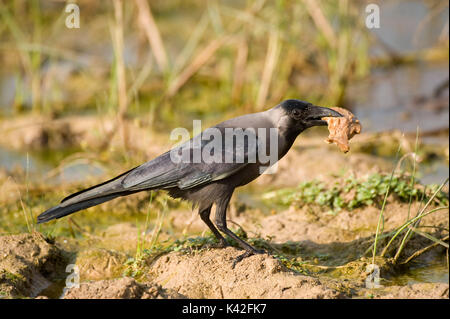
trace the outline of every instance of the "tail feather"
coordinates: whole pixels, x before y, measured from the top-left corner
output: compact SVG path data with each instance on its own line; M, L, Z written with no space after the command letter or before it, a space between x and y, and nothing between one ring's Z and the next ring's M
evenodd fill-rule
M102 203L113 199L122 195L123 194L113 194L102 197L99 197L65 206L59 205L49 209L41 214L37 218L37 222L38 224L42 223L47 222L54 219L58 219L83 209L85 209Z
M104 182L72 194L63 199L61 203L77 201L95 197L98 197L107 193L113 192L117 192L123 190L122 184L121 183L124 177L134 170L136 167L129 170L111 179Z
M73 194L63 199L60 204L44 212L37 217L37 222L38 224L63 217L76 212L102 203L124 195L135 193L136 191L131 191L124 189L121 183L124 176L125 176L134 169L132 169L110 180Z

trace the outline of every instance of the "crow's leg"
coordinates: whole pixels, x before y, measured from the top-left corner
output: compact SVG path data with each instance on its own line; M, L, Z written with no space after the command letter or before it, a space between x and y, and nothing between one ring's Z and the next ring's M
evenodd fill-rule
M264 251L256 249L240 238L230 230L227 228L226 217L226 212L231 196L231 195L226 198L216 203L216 211L215 222L218 229L232 238L237 241L240 246L245 250L245 253L239 256L235 259L233 263L232 268L234 268L236 264L245 258L254 254L260 253L264 253Z
M220 247L224 247L229 246L228 242L226 240L220 233L211 221L209 217L210 217L211 209L212 205L208 206L210 207L204 208L200 207L199 209L199 213L201 218L210 229L219 241L219 243Z

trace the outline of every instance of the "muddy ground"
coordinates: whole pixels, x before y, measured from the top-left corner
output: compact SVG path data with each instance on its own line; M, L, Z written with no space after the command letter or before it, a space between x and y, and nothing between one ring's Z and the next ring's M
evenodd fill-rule
M290 250L295 249L300 260L304 261L305 272L294 271L269 254L255 255L245 259L232 268L233 260L243 252L233 246L225 249L210 247L165 253L145 259L142 268L142 275L135 279L124 275L127 258L132 257L138 242L138 231L136 225L129 223L118 224L108 228L99 236L78 240L85 243L81 249L73 245L76 240L58 238L54 244L38 233L0 236L0 249L2 253L0 260L0 290L4 297L122 298L449 298L448 283L417 283L400 286L395 284L395 274L403 271L401 265L393 265L389 258L375 260L381 270L381 288L366 289L367 265L371 263L371 256L360 257L369 246L369 240L376 225L377 210L371 209L342 213L342 217L315 219L303 210L290 209L280 213L262 217L255 222L255 214L249 218L232 216L233 220L239 223L249 232L260 233L259 237L272 236L270 243L274 248L272 255L288 246ZM65 283L65 266L71 263L78 265L81 286L61 291ZM401 223L401 212L406 208L394 203L388 206L386 219L393 226ZM403 259L430 243L419 237L413 237L403 255ZM416 262L436 259L445 255L445 250L437 247L417 258ZM433 216L425 223L448 227L448 211ZM182 214L173 211L166 218L179 218L186 221ZM188 227L204 230L196 221ZM353 230L361 228L362 223L368 229L362 232ZM170 235L162 234L162 238Z
M21 211L21 192L26 188L14 182L20 179L20 171L13 180L8 172L0 174L2 185L1 201L9 208L5 212L18 222L4 222L0 229L0 297L51 298L449 298L448 279L423 282L398 280L398 276L424 265L448 259L448 250L440 244L427 249L434 242L422 236L412 235L398 259L393 260L398 242L381 257L374 259L381 272L380 288L368 288L366 281L370 273L367 266L372 263L371 247L377 227L380 211L377 205L361 207L351 211L344 209L335 214L315 205L280 207L267 207L257 199L262 192L297 185L301 181L316 179L331 182L344 173L362 176L375 172L390 172L393 163L379 154L395 147L385 141L390 139L403 144L404 153L413 150L414 140L397 134L368 134L355 137L348 155L341 154L335 147L322 143L326 133L321 137L305 135L280 163L277 174L264 176L234 195L228 218L233 229L244 231L252 242L266 249L267 253L248 257L232 268L233 260L243 252L235 247L217 248L210 244L153 254L138 254L143 248L149 249L157 242L207 235L207 227L187 205L171 200L163 206L154 205L148 229L144 230L148 195L141 194L109 203L37 228L33 231L16 234L15 225L26 222ZM81 120L57 121L58 125L50 126L46 120L38 121L25 118L18 123L2 123L3 132L0 143L21 151L44 146L55 149L74 145L88 153L100 145L111 124L107 119L97 123L92 117ZM162 137L146 131L143 123L128 123L130 147L136 161L153 157L169 147ZM390 195L385 211L380 250L387 244L386 234L403 224L407 218L409 205ZM427 232L437 238L448 238L449 217L447 208L427 216L420 223L428 227ZM34 217L59 197L86 186L67 183L30 209ZM80 287L67 288L72 271L65 272L68 264L75 264L79 271ZM28 186L32 196L51 191L54 186L44 185L33 187L33 180ZM17 127L32 126L36 128L23 135ZM125 169L118 164L108 174L114 175ZM414 201L410 211L417 212L423 204ZM434 152L448 158L448 147ZM114 136L112 148L120 146L120 136ZM426 250L402 265L410 257L422 249Z

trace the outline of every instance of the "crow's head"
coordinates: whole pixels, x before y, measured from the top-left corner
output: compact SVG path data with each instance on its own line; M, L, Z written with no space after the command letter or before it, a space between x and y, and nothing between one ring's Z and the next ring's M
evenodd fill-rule
M314 126L318 126L327 125L326 121L322 120L323 117L343 117L340 113L325 107L316 106L308 102L293 99L289 99L284 101L277 106L282 110L282 115L284 124L294 129L303 130L310 127Z

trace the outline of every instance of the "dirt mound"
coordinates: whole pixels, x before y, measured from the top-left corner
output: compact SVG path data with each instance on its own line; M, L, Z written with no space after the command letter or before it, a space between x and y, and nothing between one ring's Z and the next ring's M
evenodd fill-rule
M151 265L150 276L153 282L160 284L166 288L172 289L190 298L342 298L347 296L344 287L332 280L321 280L308 276L301 275L287 269L276 259L270 256L261 254L248 257L240 262L232 269L233 260L243 252L237 249L231 247L224 249L214 249L202 251L196 251L188 255L179 252L175 252L162 256Z
M4 236L0 237L0 295L11 297L34 297L42 290L51 285L51 279L64 271L65 262L60 250L55 246L47 241L41 234L36 232L29 234L25 234Z
M169 289L163 289L160 285L152 284L142 284L137 282L132 278L128 277L124 278L109 280L104 280L93 282L89 282L81 283L78 288L72 288L67 290L63 298L66 299L157 299L165 299L182 298L185 297Z

